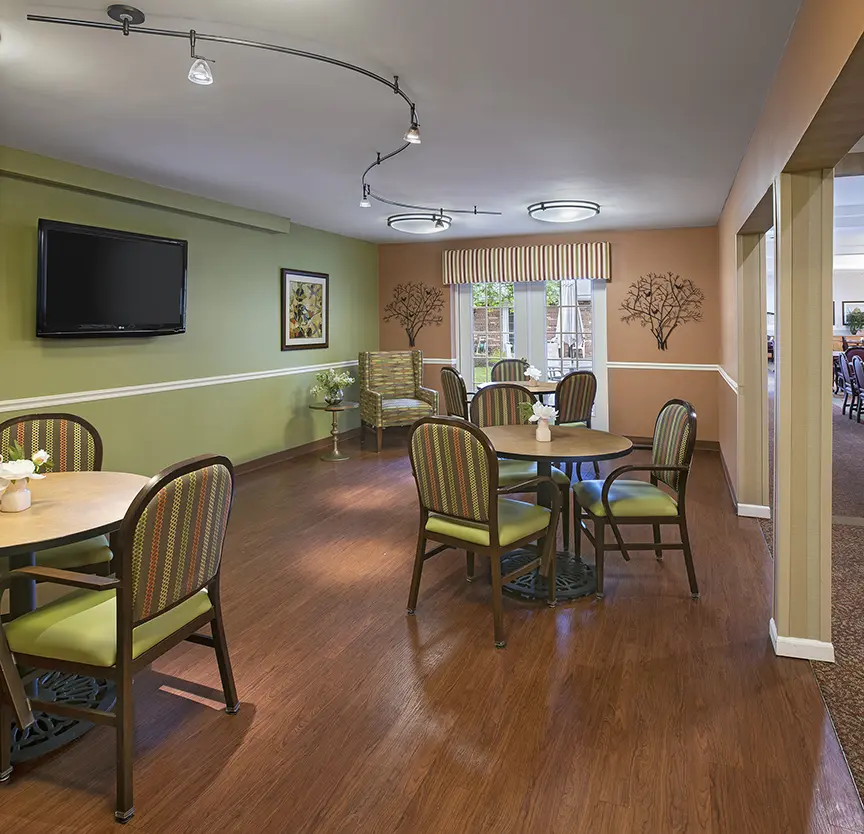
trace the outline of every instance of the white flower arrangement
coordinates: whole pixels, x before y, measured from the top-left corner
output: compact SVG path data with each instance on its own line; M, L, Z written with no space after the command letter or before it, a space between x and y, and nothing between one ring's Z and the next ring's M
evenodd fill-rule
M354 378L346 372L337 372L335 369L331 368L327 370L317 373L315 378L316 383L311 389L310 393L314 396L323 393L329 396L355 382Z
M543 419L547 420L551 423L554 423L558 415L558 411L552 406L543 404L542 402L536 402L531 405L524 403L520 404L520 410L522 414L522 419L527 419L531 423L536 423Z
M526 370L525 369L524 376L534 381L538 381L542 378L542 374L541 370L536 367L530 364Z
M23 450L17 443L13 442L10 447L8 461L0 454L0 490L6 489L10 484L21 480L26 481L33 479L41 479L46 476L41 470L47 471L50 467L49 463L50 457L45 450L39 450L28 459Z

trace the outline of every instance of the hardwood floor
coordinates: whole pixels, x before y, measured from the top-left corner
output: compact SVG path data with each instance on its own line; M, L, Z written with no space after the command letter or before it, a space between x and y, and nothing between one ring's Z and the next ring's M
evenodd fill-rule
M136 679L136 814L128 829L150 832L285 832L289 834L451 834L547 832L721 832L775 834L864 832L864 816L808 663L773 657L768 635L771 566L756 521L734 517L716 453L697 452L688 500L701 601L691 601L681 555L671 551L659 565L651 553L607 558L605 602L587 600L555 609L507 601L508 648L495 650L486 579L466 584L464 554L450 550L426 563L416 618L405 616L417 522L416 496L405 451L391 438L380 457L347 444L355 459L335 466L309 456L241 478L225 553L223 595L229 643L242 707L236 718L224 715L213 653L198 645L179 648ZM20 767L0 790L0 829L18 834L113 832L113 732L99 727L51 759Z

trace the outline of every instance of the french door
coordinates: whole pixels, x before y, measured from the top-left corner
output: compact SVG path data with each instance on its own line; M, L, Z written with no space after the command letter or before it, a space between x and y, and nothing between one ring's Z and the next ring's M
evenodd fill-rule
M606 310L605 281L563 280L544 282L460 284L454 287L454 351L458 367L470 391L490 380L491 368L497 361L507 358L523 358L542 371L545 379L555 382L573 370L592 370L597 378L598 387L593 426L602 429L608 427L608 392L606 366Z

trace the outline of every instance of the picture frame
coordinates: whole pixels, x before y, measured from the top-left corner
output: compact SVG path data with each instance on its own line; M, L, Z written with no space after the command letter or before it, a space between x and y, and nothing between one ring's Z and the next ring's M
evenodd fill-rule
M329 347L329 274L284 268L280 272L281 314L281 351L325 348Z
M840 324L844 327L846 325L848 314L855 310L864 311L864 301L842 301L842 320Z

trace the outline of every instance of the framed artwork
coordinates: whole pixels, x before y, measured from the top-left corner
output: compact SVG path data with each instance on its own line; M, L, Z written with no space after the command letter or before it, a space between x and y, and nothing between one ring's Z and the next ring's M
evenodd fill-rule
M842 301L842 320L841 324L845 325L847 321L849 313L856 311L860 312L864 311L864 301Z
M324 348L329 347L329 274L287 269L281 269L281 331L282 351L303 349Z

